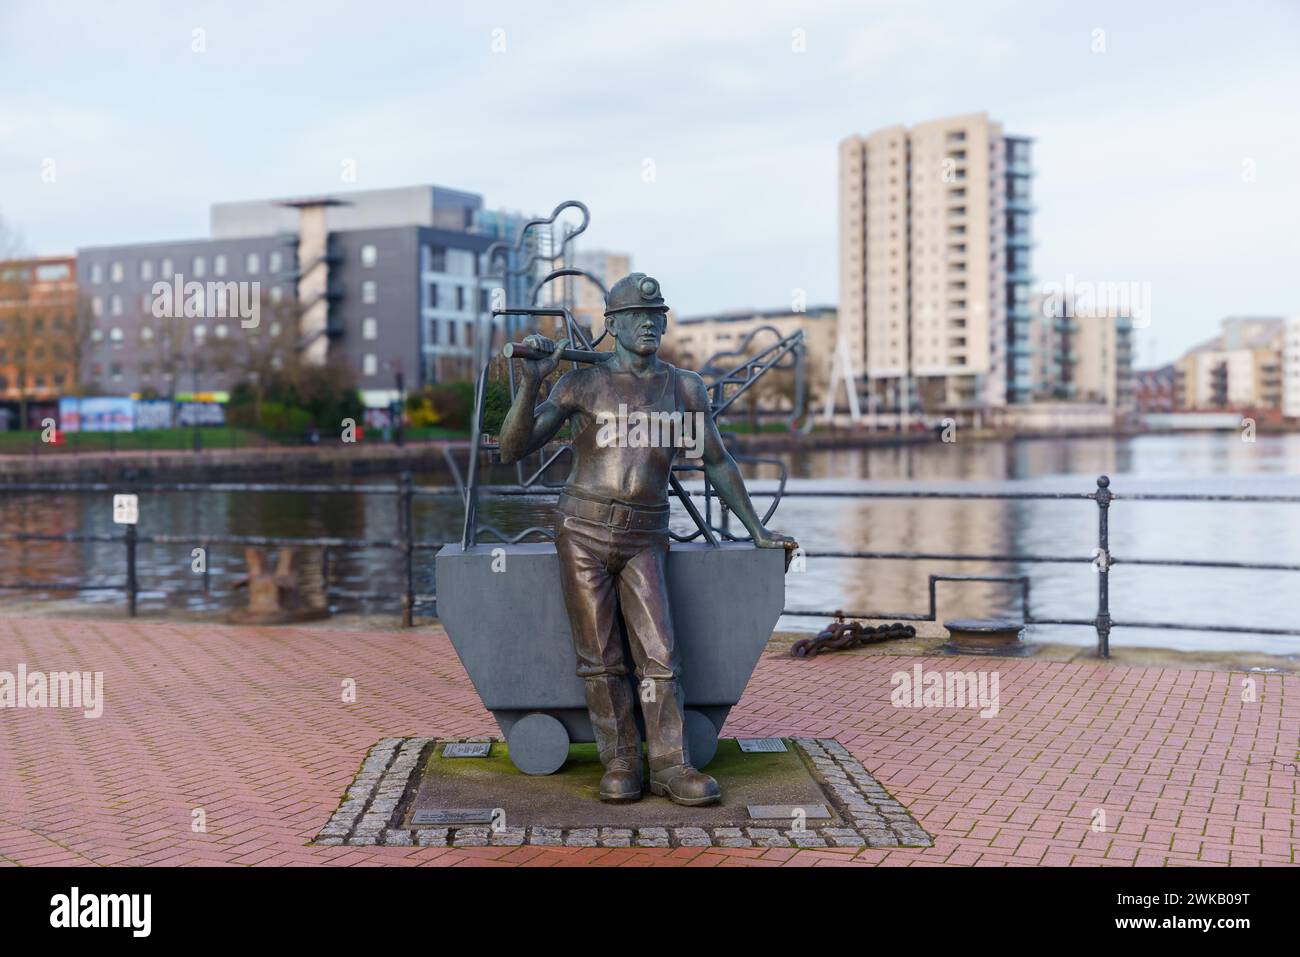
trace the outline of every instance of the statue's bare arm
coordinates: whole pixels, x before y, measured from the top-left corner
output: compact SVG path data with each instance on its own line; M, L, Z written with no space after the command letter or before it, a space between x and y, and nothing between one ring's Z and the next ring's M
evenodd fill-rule
M687 412L702 412L705 425L703 460L705 474L719 495L749 532L756 547L793 549L797 545L793 539L765 528L748 495L743 479L734 460L726 449L710 413L710 405L706 388L699 374L684 372Z
M544 359L522 360L522 380L513 402L503 421L499 442L501 462L508 464L519 460L548 443L576 408L573 402L573 373L566 374L558 380L545 401L537 405L541 383L557 366L560 360L560 351L568 345L567 339L558 344L543 336L531 335L523 340L524 344L550 354Z

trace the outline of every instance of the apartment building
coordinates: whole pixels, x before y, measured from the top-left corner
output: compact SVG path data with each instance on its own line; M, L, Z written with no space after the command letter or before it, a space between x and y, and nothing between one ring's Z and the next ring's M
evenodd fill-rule
M1230 409L1234 410L1269 409L1282 410L1284 397L1283 359L1286 325L1282 318L1266 317L1230 317L1223 320L1221 334L1191 349L1175 363L1175 391L1177 407L1182 410Z
M0 262L0 427L39 428L41 419L51 413L59 396L75 388L79 327L83 320L79 316L75 258L68 256L13 259Z
M750 335L764 329L775 330L754 335L747 352L752 354L797 331L804 332L805 362L809 402L814 405L823 403L830 379L831 359L836 344L837 316L835 308L822 306L799 312L784 310L762 311L745 311L681 318L671 316L664 342L674 363L694 371L716 354L740 350Z
M1035 401L1065 401L1102 404L1122 413L1134 411L1138 402L1133 364L1133 320L1127 313L1117 308L1104 306L1096 307L1067 306L1060 295L1034 294L1030 299L1033 316L1029 338L1033 387L1030 394Z
M408 387L474 374L474 338L500 280L486 274L483 253L492 244L498 219L485 215L480 196L433 185L215 205L211 208L211 237L186 241L87 247L77 252L78 286L90 305L92 320L80 377L103 394L217 392L230 388L259 356L274 368L293 356L312 363L339 362L349 366L368 405L382 406L396 398L399 373ZM211 283L226 296L206 303L203 316L155 316L155 284L181 277L183 282ZM231 311L232 296L251 301L254 282L262 318L256 326Z
M564 280L560 288L562 300L578 323L588 330L598 334L603 328L603 319L605 304L604 296L596 285L583 277L571 277ZM571 265L595 276L607 289L631 272L631 258L628 254L603 250L581 250L573 255Z
M1032 392L1030 295L1032 232L1030 139L1006 134L1000 124L979 113L922 123L910 128L896 126L843 140L840 145L840 281L839 334L847 345L861 391L876 408L909 411L952 411L1028 401Z
M1282 358L1283 388L1283 398L1282 411L1285 418L1300 419L1300 316L1292 316L1286 322L1284 344Z

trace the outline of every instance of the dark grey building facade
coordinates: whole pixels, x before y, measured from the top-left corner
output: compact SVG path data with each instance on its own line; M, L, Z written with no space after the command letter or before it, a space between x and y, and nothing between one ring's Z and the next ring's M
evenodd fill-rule
M88 392L111 395L147 394L170 395L227 391L255 369L274 369L315 342L316 356L350 367L367 405L382 407L395 398L399 370L406 387L473 376L473 339L499 281L483 276L484 252L495 238L478 230L483 207L479 196L432 186L335 194L319 198L214 205L211 239L90 247L77 250L79 295L89 304L93 316L79 375ZM186 283L202 283L204 300L185 315ZM325 317L319 331L303 326L308 314ZM157 284L163 282L184 293L180 299ZM246 308L257 297L257 324Z

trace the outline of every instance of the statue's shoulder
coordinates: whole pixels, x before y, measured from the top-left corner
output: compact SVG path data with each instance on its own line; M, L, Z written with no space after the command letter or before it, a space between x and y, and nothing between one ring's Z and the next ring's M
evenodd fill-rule
M697 372L679 367L668 364L675 381L675 389L679 402L679 408L683 407L687 409L705 409L709 405L707 386L704 380Z
M676 366L666 362L676 379L679 387L688 392L705 388L705 382L700 374L691 370Z
M566 404L579 406L583 405L606 378L602 373L600 365L590 365L572 369L563 373L555 382L548 397L554 401L559 401Z
M557 381L557 385L562 382L568 387L575 387L586 386L602 379L601 364L581 366L563 373Z

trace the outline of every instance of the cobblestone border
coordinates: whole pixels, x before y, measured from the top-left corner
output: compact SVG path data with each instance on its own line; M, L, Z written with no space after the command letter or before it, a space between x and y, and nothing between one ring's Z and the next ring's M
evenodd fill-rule
M312 843L319 845L456 846L674 847L679 846L760 847L930 847L933 839L894 797L835 739L788 738L803 752L842 818L853 820L853 826L810 825L802 830L765 826L645 828L594 827L565 829L536 826L493 829L487 826L401 828L397 825L419 782L416 771L424 765L423 757L429 746L453 743L452 739L416 738L383 738L370 751L336 811ZM484 742L490 738L457 739L461 742Z

